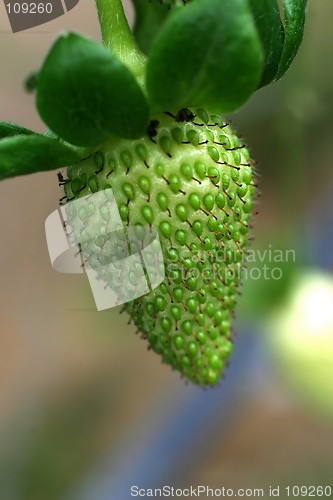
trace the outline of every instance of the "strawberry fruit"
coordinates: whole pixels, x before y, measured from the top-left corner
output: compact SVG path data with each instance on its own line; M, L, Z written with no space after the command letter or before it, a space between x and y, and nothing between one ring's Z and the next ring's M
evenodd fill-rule
M68 168L68 179L65 185L65 193L68 201L112 187L124 226L149 226L158 231L162 247L166 275L164 282L147 294L126 304L125 308L152 349L162 356L163 360L193 382L202 386L217 384L232 350L231 321L240 282L240 275L248 238L248 230L254 191L252 164L247 148L239 140L229 125L216 115L210 115L202 108L158 115L152 120L146 136L134 141L112 138L90 157Z

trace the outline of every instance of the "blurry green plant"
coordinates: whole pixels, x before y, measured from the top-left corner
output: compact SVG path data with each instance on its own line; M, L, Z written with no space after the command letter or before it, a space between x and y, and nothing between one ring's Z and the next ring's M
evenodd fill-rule
M234 275L241 266L248 242L247 234L255 186L248 150L219 115L236 111L259 89L282 77L292 62L302 41L307 0L284 0L282 18L277 0L206 0L151 2L147 0L134 0L136 20L133 34L128 26L121 0L96 0L102 35L103 45L76 33L67 33L59 37L48 54L38 74L27 82L28 90L36 88L36 106L49 131L42 135L10 123L0 122L0 179L69 165L68 178L64 180L66 202L112 186L121 216L126 225L154 225L160 232L166 269L175 263L188 272L195 267L201 275L197 280L175 271L168 272L164 283L144 297L125 306L152 348L187 378L200 385L215 385L231 352L230 324L240 280ZM220 273L217 279L202 276L202 271L206 265ZM226 256L222 264L217 258L222 248ZM188 253L179 260L180 251Z
M332 372L333 350L333 313L332 309L333 299L333 280L332 275L319 269L304 268L299 270L293 278L285 299L276 310L269 315L264 328L269 332L268 339L274 356L279 362L281 366L281 376L296 393L311 412L325 415L332 418L333 412L333 383Z

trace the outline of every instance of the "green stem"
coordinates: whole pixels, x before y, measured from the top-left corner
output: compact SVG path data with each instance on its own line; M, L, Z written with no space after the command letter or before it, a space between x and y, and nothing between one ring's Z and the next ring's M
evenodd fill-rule
M129 26L123 7L122 0L95 0L102 36L103 44L111 50L132 72L142 87L144 86L144 73L146 62L146 57L139 49L133 34Z

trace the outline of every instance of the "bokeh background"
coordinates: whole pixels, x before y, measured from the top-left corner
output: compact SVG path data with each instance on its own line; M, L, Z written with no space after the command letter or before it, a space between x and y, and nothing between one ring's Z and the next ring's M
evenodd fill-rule
M331 485L333 490L333 168L332 151L333 115L333 3L326 0L310 0L304 43L292 67L283 80L258 92L242 110L231 117L235 127L245 136L257 161L261 195L254 223L252 249L257 258L250 266L256 269L245 282L237 313L235 351L225 379L217 389L206 391L187 385L148 349L120 309L97 312L85 276L58 274L51 269L44 233L44 220L57 206L61 195L55 171L3 181L0 185L0 500L129 500L131 484L147 488L168 484L177 488L200 484L216 488L265 488L280 485L280 498L286 498L285 485ZM33 105L33 97L25 92L22 84L28 74L38 69L58 31L74 29L99 40L99 31L93 1L84 0L68 14L46 25L13 35L2 2L0 6L0 118L44 131ZM272 279L262 279L265 264ZM128 1L127 12L132 20L132 11Z

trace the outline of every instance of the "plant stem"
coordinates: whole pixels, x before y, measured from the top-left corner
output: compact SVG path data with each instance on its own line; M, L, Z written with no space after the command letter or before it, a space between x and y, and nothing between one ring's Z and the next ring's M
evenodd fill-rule
M111 50L131 71L137 79L140 85L144 87L144 72L146 61L146 56L142 53L138 47L133 34L128 23L123 7L122 0L95 0L101 31L103 44Z

